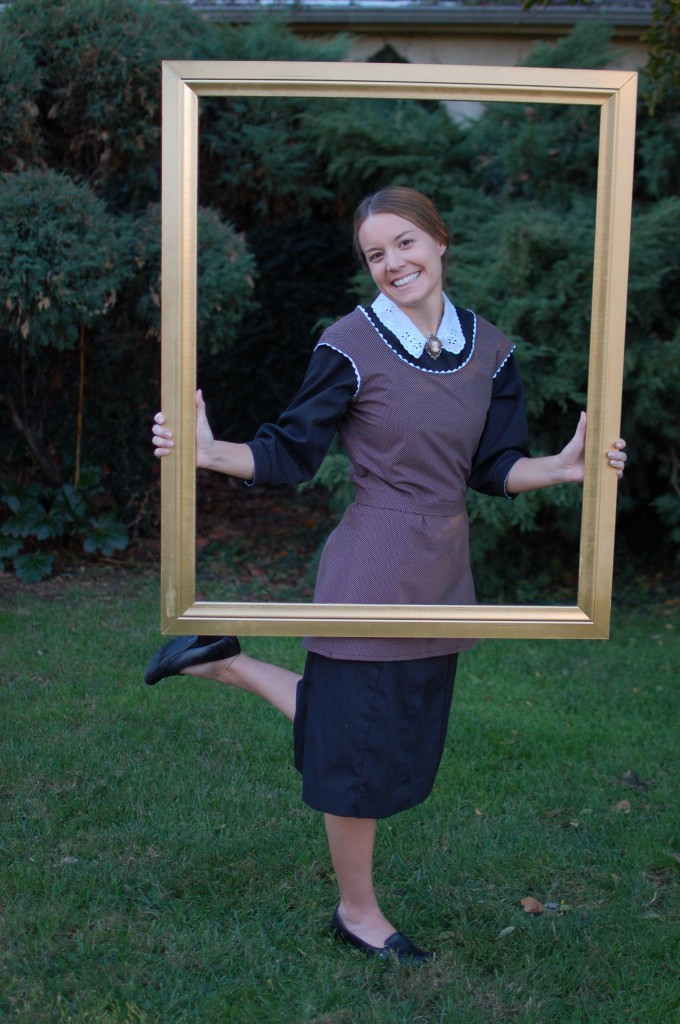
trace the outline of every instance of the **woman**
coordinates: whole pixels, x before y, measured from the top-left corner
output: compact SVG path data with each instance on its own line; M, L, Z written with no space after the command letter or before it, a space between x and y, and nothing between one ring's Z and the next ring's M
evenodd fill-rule
M196 465L255 483L297 483L313 477L337 429L349 458L357 497L324 547L314 601L335 603L468 604L475 602L469 562L465 497L468 486L492 495L505 496L583 478L585 418L582 414L574 437L557 456L529 457L523 394L510 340L484 319L451 303L442 290L449 237L447 227L428 198L409 188L386 188L362 201L355 214L355 249L380 292L370 308L360 306L326 331L315 348L301 390L276 425L264 425L252 441L242 445L213 439L201 391L197 393ZM212 678L259 694L294 721L295 762L303 777L303 801L323 812L340 898L331 926L337 936L370 954L419 962L433 957L397 931L379 907L373 886L372 865L376 820L421 803L430 793L443 750L458 653L474 643L464 639L388 638L306 638L307 660L303 676L246 657L235 638L175 638L154 656L147 671L146 682L181 673ZM156 457L169 456L175 442L162 413L157 413L153 430ZM626 459L621 438L606 456L620 479Z

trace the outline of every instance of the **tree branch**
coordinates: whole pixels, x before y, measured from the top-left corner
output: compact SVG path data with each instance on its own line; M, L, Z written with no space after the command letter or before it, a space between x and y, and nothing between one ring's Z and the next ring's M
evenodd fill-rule
M57 467L49 457L43 453L32 431L22 420L10 395L0 393L0 400L6 404L11 420L15 428L23 437L33 462L51 486L59 487L63 484L63 480Z

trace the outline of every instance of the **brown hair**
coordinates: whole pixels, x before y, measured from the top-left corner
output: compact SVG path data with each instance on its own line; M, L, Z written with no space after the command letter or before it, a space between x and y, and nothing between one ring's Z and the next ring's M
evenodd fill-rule
M368 269L368 264L358 240L359 230L370 215L381 213L390 213L404 218L423 230L438 242L448 247L442 257L443 275L446 271L450 235L448 228L430 199L416 190L401 185L382 189L364 198L357 207L354 216L354 250L361 264Z

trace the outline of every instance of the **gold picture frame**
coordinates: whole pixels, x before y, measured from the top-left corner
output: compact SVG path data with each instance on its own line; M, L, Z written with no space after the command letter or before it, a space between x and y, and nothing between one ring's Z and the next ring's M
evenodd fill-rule
M575 638L608 638L611 600L617 481L603 454L619 435L631 212L637 75L629 71L363 63L166 61L163 67L162 222L162 407L176 434L176 452L162 461L161 535L161 628L164 633L193 634L376 636ZM400 98L417 100L583 104L601 107L587 407L588 425L582 510L577 605L483 605L465 606L339 605L288 603L240 603L195 601L195 445L198 99L209 96Z

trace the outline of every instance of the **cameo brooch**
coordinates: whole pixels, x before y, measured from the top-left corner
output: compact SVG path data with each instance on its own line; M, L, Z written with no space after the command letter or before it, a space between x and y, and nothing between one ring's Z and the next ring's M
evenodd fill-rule
M438 359L442 351L443 345L442 341L435 335L430 335L426 343L426 349L431 358Z

